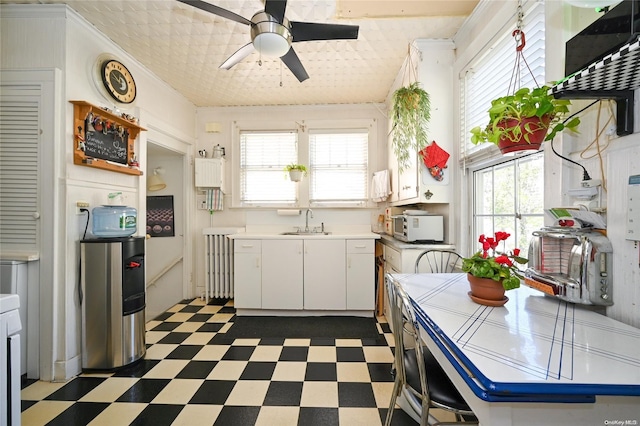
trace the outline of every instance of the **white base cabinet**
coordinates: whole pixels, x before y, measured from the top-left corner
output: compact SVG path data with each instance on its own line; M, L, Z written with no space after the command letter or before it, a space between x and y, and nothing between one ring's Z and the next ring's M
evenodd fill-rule
M274 310L326 312L355 311L359 312L375 310L375 302L374 239L331 239L311 238L309 239L262 239L258 240L238 239L234 245L234 304L237 310Z
M345 240L314 240L304 240L304 309L332 310L346 310Z
M234 245L234 302L235 306L240 306L244 308L257 309L262 307L262 270L261 266L262 262L262 240L238 240Z
M375 244L373 240L346 240L347 257L346 272L346 308L349 310L365 310L374 309L375 305L375 284L375 266L374 250Z
M303 240L262 240L262 309L303 309Z

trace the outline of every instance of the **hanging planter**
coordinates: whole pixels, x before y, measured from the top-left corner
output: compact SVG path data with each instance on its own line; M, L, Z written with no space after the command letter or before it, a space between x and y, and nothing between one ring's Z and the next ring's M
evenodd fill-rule
M408 81L415 81L407 86L401 87L394 92L392 97L391 126L390 134L392 147L398 163L399 174L409 166L409 162L412 153L416 153L424 148L428 143L427 129L430 118L430 98L428 93L420 87L420 83L416 79L411 59L411 44L408 51L407 65L404 70L405 76L408 71Z
M430 119L430 99L428 93L421 88L419 82L414 82L408 86L402 87L395 91L392 100L393 104L392 109L392 146L398 162L399 173L409 166L410 153L419 151L426 146L428 142L427 135L427 126Z
M520 121L516 119L507 119L497 125L503 128L508 128L513 129L509 132L501 135L498 146L503 154L525 150L539 150L547 134L547 131L551 118L548 114L541 117L532 117L524 118Z
M299 164L295 164L291 163L293 164L287 165L283 170L288 173L290 180L294 182L299 182L302 178L302 177L307 175L307 168L303 165Z
M575 131L580 122L579 118L574 118L563 124L563 119L569 111L568 106L572 103L568 100L562 99L555 99L551 93L549 85L534 89L522 88L511 95L498 98L492 101L492 107L488 110L489 116L489 124L483 129L479 126L471 129L471 141L475 144L488 142L496 144L505 153L523 150L538 150L542 143L553 139L557 133L567 129Z
M524 150L538 150L543 142L553 140L557 133L568 129L575 132L580 122L579 118L575 117L564 123L565 117L569 112L570 101L566 99L556 99L553 95L550 87L546 85L532 89L526 88L515 89L520 76L519 65L521 60L527 65L527 69L531 72L522 53L525 43L525 35L519 28L512 32L517 44L516 49L516 59L509 87L510 93L512 86L515 91L511 94L493 100L488 111L489 117L489 124L483 128L479 126L471 129L471 143L476 144L488 142L496 144L503 154Z

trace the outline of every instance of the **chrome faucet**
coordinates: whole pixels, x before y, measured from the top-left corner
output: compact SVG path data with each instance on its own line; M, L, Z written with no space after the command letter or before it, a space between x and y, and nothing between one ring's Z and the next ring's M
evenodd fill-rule
M307 233L309 232L309 214L313 219L313 212L311 209L307 209L306 211L305 228L304 232Z

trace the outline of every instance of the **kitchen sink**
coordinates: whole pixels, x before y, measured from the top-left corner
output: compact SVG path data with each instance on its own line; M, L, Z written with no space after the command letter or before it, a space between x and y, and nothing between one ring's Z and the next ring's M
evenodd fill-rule
M332 233L328 232L315 232L311 231L307 232L301 231L292 231L288 232L284 232L279 235L284 235L305 236L316 236L329 235Z

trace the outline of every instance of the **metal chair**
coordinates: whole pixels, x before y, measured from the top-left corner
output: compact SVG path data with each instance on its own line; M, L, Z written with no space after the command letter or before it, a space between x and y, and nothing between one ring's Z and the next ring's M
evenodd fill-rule
M426 272L439 273L461 272L462 256L455 252L450 250L433 249L431 250L427 250L421 253L417 258L415 264L415 273L420 273L419 268L422 258L426 261L429 270Z
M478 420L432 354L423 344L413 309L405 292L394 280L388 277L386 282L392 319L395 325L394 337L395 347L394 361L395 381L389 408L385 422L385 426L390 426L395 406L399 395L403 394L410 406L420 418L420 425L447 425L462 424L467 425L478 424ZM430 408L437 408L454 413L458 422L441 422L430 412ZM412 343L413 347L406 348L405 343ZM410 342L405 342L405 336L409 338Z

